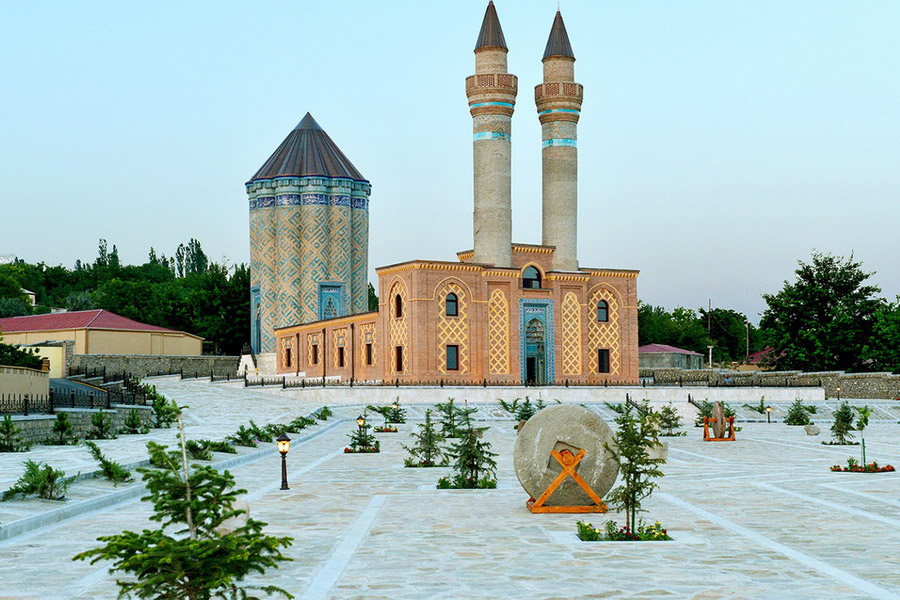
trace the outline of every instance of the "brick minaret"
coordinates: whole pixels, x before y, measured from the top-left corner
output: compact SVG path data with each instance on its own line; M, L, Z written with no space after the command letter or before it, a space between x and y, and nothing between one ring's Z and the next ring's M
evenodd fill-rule
M492 264L503 267L512 267L511 198L511 122L517 90L517 77L507 72L507 48L494 5L492 0L487 8L475 50L476 74L466 79L466 92L473 121L474 183L474 262Z
M536 86L535 97L540 122L542 126L542 244L556 247L553 262L553 270L572 271L578 269L576 249L577 233L577 140L576 129L583 97L583 86L574 82L574 57L562 17L558 10L554 20L543 58L544 83Z

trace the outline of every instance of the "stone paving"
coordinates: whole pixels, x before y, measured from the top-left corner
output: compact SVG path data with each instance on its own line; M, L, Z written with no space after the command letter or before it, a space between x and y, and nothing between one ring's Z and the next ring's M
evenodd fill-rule
M278 453L231 469L240 487L247 489L253 517L269 523L267 532L296 537L287 553L295 560L253 581L276 583L302 599L524 598L533 599L566 598L817 599L900 598L900 474L846 474L829 472L827 467L859 453L859 447L822 447L828 427L817 437L807 436L801 427L746 422L734 443L703 443L700 429L689 428L687 437L669 438L669 460L659 489L647 503L647 520L661 520L676 540L668 543L583 543L573 536L578 515L531 515L512 468L513 425L495 405L479 412L489 418L488 438L499 453L499 489L475 491L436 490L433 483L449 469L403 469L401 447L417 423L401 425L399 434L379 434L383 452L377 455L345 455L341 452L354 425L349 419L292 448L288 458L291 491L280 491ZM96 536L149 526L147 504L134 500L0 542L0 600L115 599L116 583L104 566L70 561L72 555L96 545ZM318 408L271 389L244 389L226 385L159 379L158 389L190 407L187 418L189 437L221 438L252 417L260 424L290 419ZM900 425L884 418L866 428L868 458L900 466ZM76 448L41 448L26 455L0 455L1 488L22 459L46 452L45 459L77 469L85 450ZM124 461L142 459L144 439L174 440L174 429L105 442L110 457ZM75 483L88 494L102 494L108 487L101 481ZM340 407L335 418L353 419L361 407ZM596 524L620 514L589 516ZM411 416L419 417L425 407L410 407Z

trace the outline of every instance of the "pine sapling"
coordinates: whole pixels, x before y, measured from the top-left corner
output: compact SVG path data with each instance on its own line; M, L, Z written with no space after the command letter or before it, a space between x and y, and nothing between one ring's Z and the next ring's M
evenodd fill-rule
M4 415L0 423L0 452L16 452L27 451L30 446L22 441L22 429L15 424L10 415Z
M438 482L438 488L461 488L465 489L488 488L496 488L495 476L497 465L494 457L498 455L491 451L491 444L483 439L484 433L489 427L475 427L472 421L471 416L474 411L465 410L463 414L459 440L450 447L448 454L454 459L453 466L454 472L451 478L443 477Z
M66 445L71 441L74 433L74 429L68 418L68 413L57 413L56 418L52 427L52 431L58 436L53 442L57 445Z
M410 456L405 459L404 463L405 467L423 467L446 466L447 460L440 446L444 438L436 429L431 417L432 410L426 410L424 423L419 425L419 431L412 434L415 444L411 447L401 444Z
M44 462L38 462L28 459L25 463L25 470L23 474L14 485L0 496L0 500L5 501L18 497L26 497L33 494L48 500L63 500L68 486L73 478L66 478L65 473L61 470L54 469Z
M117 436L113 433L112 419L101 410L91 416L92 430L88 433L87 438L90 439L113 439Z

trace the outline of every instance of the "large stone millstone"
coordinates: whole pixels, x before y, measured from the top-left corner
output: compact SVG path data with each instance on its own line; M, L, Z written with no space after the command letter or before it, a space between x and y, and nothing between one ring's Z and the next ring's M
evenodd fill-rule
M519 431L514 450L514 467L520 483L530 497L536 499L546 490L563 468L551 455L552 450L568 449L575 455L582 448L586 453L576 468L576 472L581 476L597 495L602 498L614 485L618 471L617 465L605 448L605 444L613 445L613 435L610 429L598 415L581 406L560 404L545 408L529 419ZM567 478L548 500L545 506L582 506L594 503L571 477Z

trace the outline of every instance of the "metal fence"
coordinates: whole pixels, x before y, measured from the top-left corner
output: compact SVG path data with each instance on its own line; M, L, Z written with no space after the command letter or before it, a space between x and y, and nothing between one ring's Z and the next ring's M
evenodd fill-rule
M23 414L27 416L32 413L53 413L51 395L13 394L0 394L0 414Z

